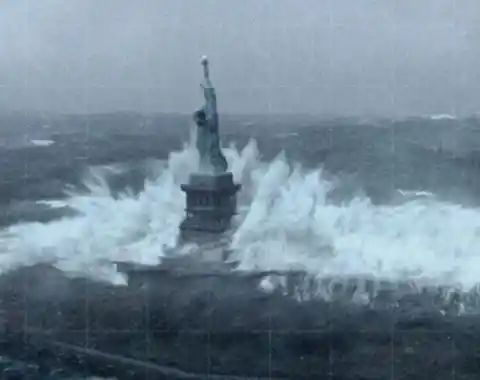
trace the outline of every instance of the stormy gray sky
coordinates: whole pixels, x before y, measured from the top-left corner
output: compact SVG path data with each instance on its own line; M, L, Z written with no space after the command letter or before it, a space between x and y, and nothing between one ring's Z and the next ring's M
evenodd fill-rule
M317 114L397 116L442 113L469 115L480 111L480 0L1 0L0 5L0 109L31 109L65 112L93 112L119 110L134 110L150 112L190 112L200 105L201 55L206 54L210 57L212 77L218 93L220 112L255 113L280 112Z

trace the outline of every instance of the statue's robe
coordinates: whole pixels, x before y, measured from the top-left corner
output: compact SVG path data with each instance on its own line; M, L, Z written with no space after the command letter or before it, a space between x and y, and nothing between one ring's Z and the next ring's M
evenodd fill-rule
M205 125L199 125L197 140L197 148L200 154L201 165L205 165L208 161L213 167L215 173L221 173L226 172L228 164L221 150L219 134L219 125L215 90L207 76L202 85L204 91L204 95L206 103L203 109L205 116Z

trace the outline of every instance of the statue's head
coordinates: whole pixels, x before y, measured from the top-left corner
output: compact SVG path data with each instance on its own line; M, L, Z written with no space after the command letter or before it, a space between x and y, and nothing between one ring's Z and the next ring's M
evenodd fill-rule
M206 125L206 116L205 112L202 107L202 109L197 110L194 114L194 119L195 123L199 126L203 126Z

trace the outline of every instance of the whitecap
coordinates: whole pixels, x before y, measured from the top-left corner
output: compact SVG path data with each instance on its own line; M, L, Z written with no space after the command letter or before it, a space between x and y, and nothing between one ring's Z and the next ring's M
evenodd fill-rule
M54 144L56 142L52 140L30 140L30 143L34 145L35 146L42 146L46 147Z

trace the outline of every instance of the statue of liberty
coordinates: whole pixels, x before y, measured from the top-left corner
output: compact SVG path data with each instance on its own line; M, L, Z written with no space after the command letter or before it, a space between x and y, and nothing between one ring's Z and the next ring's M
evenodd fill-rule
M220 148L219 127L216 96L215 90L209 78L208 58L204 56L201 61L204 73L204 79L201 85L204 95L205 101L205 105L194 113L194 120L197 126L197 136L196 145L200 158L200 170L205 171L210 171L213 169L214 174L218 174L226 172L228 164Z

